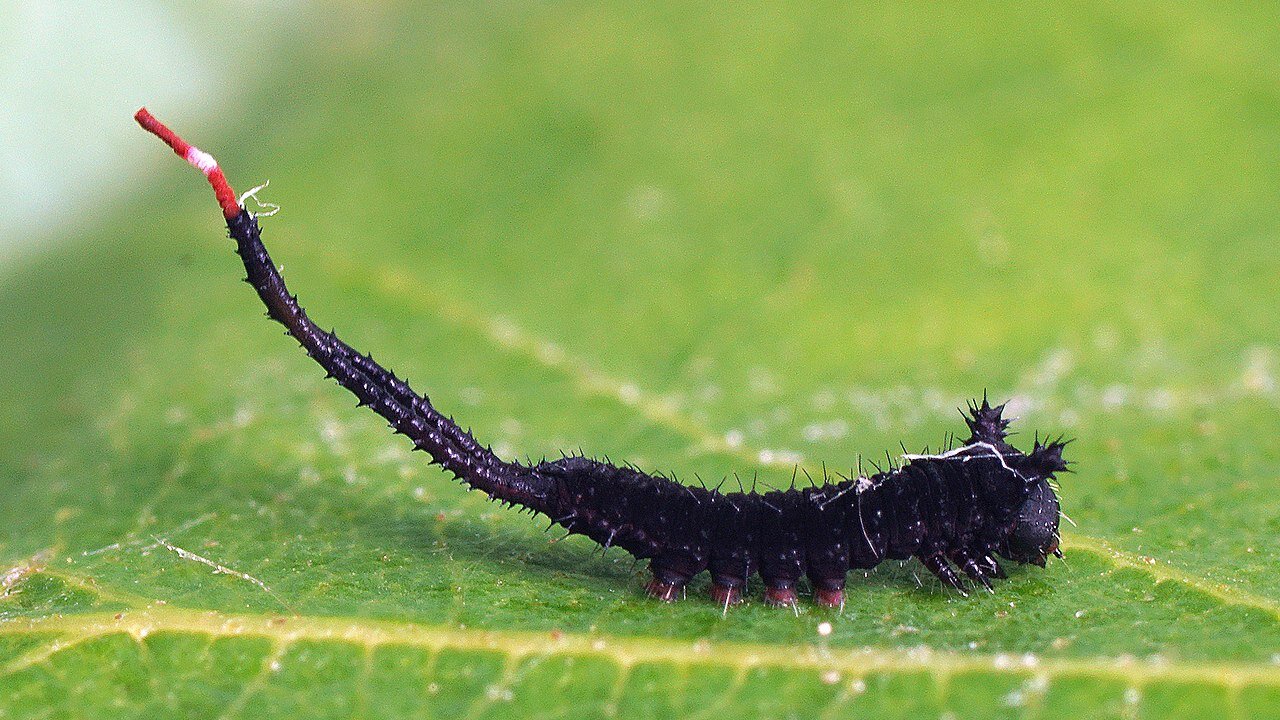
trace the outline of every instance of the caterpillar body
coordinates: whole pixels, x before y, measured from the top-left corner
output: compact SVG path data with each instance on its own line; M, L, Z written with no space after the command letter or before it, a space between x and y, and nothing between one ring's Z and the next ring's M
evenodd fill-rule
M844 478L813 487L765 492L728 492L679 484L666 478L580 456L528 465L501 459L386 368L313 323L286 286L262 242L258 219L236 198L213 157L186 143L142 108L134 118L207 176L218 200L250 282L269 313L336 382L385 419L396 433L405 435L436 464L493 499L544 515L571 534L583 534L605 547L618 547L649 563L653 576L647 586L649 595L668 602L680 599L690 579L709 570L712 598L726 606L742 601L750 577L762 578L766 603L794 607L801 578L807 578L819 605L843 606L847 571L873 567L887 560L916 558L947 586L965 594L965 578L991 591L991 579L1006 577L996 556L1043 567L1048 554L1059 554L1059 503L1051 480L1068 467L1062 456L1064 441L1037 441L1025 454L1006 442L1008 423L1000 406L972 403L965 418L970 435L963 445L935 455L905 455L903 464L868 476Z

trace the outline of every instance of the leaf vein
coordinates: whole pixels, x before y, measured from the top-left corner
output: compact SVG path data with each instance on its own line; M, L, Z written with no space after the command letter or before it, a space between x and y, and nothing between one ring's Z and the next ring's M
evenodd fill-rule
M935 678L963 673L983 673L1018 676L1062 676L1119 679L1139 688L1158 681L1209 684L1233 688L1251 685L1280 686L1280 666L1257 663L1147 661L1128 657L1048 658L932 650L924 647L905 650L877 647L838 649L810 645L776 646L736 642L717 642L704 649L666 638L601 638L597 635L557 634L517 631L479 631L412 623L337 617L233 614L164 606L123 613L91 613L0 621L0 635L58 633L60 639L9 664L19 670L85 640L115 634L145 637L157 632L193 633L217 637L262 637L274 641L277 650L263 662L263 680L288 646L299 641L341 642L368 648L406 646L438 652L452 650L498 652L516 660L560 655L603 658L624 669L642 663L720 666L747 672L754 668L769 667L821 672L836 671L858 676L870 673L923 672Z

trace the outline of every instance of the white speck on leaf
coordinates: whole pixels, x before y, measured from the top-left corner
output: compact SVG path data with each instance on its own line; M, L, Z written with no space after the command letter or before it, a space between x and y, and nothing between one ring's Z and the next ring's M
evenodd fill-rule
M639 402L641 395L639 388L633 384L627 383L618 387L617 392L619 399L629 405L633 405Z

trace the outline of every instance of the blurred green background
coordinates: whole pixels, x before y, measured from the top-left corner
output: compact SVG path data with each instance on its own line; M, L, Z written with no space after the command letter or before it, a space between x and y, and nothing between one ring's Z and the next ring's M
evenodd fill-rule
M1135 717L1280 717L1280 442L1277 287L1280 264L1280 32L1274 4L1084 5L899 4L357 3L256 4L0 3L0 384L0 717L605 717L620 716ZM239 190L272 180L261 196L284 210L264 223L264 240L314 317L409 378L504 455L536 458L573 448L713 482L734 474L782 486L798 465L812 473L938 442L962 426L955 408L986 390L1018 414L1019 444L1037 431L1068 434L1078 473L1063 478L1067 562L1020 570L992 596L956 597L907 563L852 577L846 609L780 612L753 601L722 616L700 581L673 607L643 598L644 568L578 538L557 542L536 523L463 492L360 411L260 315L204 181L131 122L141 104L218 158Z

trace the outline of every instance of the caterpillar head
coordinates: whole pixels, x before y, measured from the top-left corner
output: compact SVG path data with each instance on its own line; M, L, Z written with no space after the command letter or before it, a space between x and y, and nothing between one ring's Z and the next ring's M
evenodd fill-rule
M1042 443L1037 439L1030 454L1023 454L1005 442L1009 420L1002 418L1004 405L991 407L985 396L981 405L971 404L965 420L972 434L968 444L987 446L1002 457L1002 462L1015 471L1012 480L1017 486L1009 486L1010 479L1006 476L989 492L1012 501L1007 507L1017 506L997 548L999 554L1017 562L1034 564L1043 567L1049 554L1058 555L1060 504L1051 481L1056 473L1068 469L1061 453L1066 443L1060 440Z
M1044 567L1048 554L1061 556L1059 528L1060 506L1058 498L1050 481L1057 472L1066 470L1067 466L1062 457L1063 442L1055 441L1042 444L1037 440L1031 453L1023 456L1018 464L1028 486L1025 499L1015 514L1013 522L1002 544L997 550L1003 556L1021 563L1029 563Z

